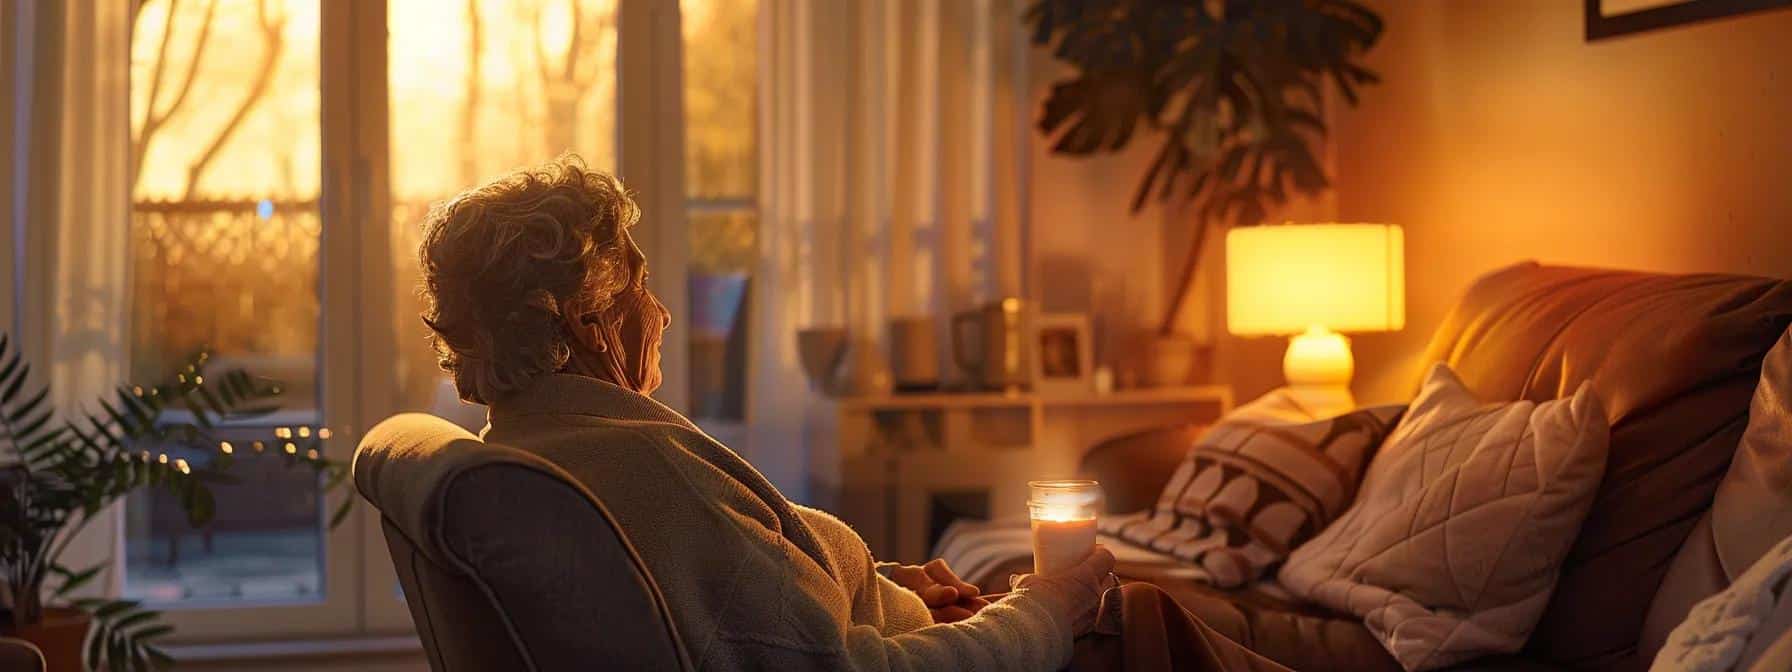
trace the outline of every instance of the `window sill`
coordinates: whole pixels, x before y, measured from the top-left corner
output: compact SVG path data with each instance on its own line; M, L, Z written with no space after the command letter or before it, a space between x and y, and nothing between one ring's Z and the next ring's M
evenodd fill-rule
M291 640L170 645L163 647L168 654L182 663L220 663L314 658L418 655L423 652L420 640L414 635L333 639Z

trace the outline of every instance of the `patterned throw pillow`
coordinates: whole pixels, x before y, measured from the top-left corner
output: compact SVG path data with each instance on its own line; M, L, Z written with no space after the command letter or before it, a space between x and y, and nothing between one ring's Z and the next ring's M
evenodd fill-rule
M1329 419L1314 419L1284 390L1277 390L1233 411L1200 437L1151 509L1132 514L1104 517L1099 524L1103 533L1192 562L1212 585L1230 588L1253 582L1274 568L1295 547L1319 532L1350 505L1368 459L1393 427L1405 407L1397 405L1366 408Z

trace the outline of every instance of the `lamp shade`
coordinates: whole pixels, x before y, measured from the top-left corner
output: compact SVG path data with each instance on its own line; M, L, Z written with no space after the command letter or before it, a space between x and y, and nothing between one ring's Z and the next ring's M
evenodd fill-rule
M1275 226L1238 227L1230 229L1227 236L1227 316L1229 332L1238 335L1269 335L1298 334L1314 326L1341 332L1390 331L1404 327L1403 232L1398 226L1381 224L1290 224Z

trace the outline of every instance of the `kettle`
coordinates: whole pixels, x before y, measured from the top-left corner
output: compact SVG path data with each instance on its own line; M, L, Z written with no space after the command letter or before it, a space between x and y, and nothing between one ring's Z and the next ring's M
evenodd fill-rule
M954 359L974 387L1010 391L1024 389L1031 381L1031 366L1027 317L1024 302L1017 298L1005 298L975 309L958 313L953 317L952 330Z

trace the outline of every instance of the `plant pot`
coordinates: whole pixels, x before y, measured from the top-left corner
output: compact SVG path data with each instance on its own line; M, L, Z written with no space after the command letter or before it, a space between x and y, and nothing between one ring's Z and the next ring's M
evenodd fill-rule
M848 333L844 327L811 327L797 330L798 351L800 362L813 391L829 396L837 396L841 391L839 376L840 365L847 351Z
M83 672L83 645L91 624L91 617L86 611L65 607L45 607L41 623L15 628L8 635L28 641L39 648L47 661L47 672Z

